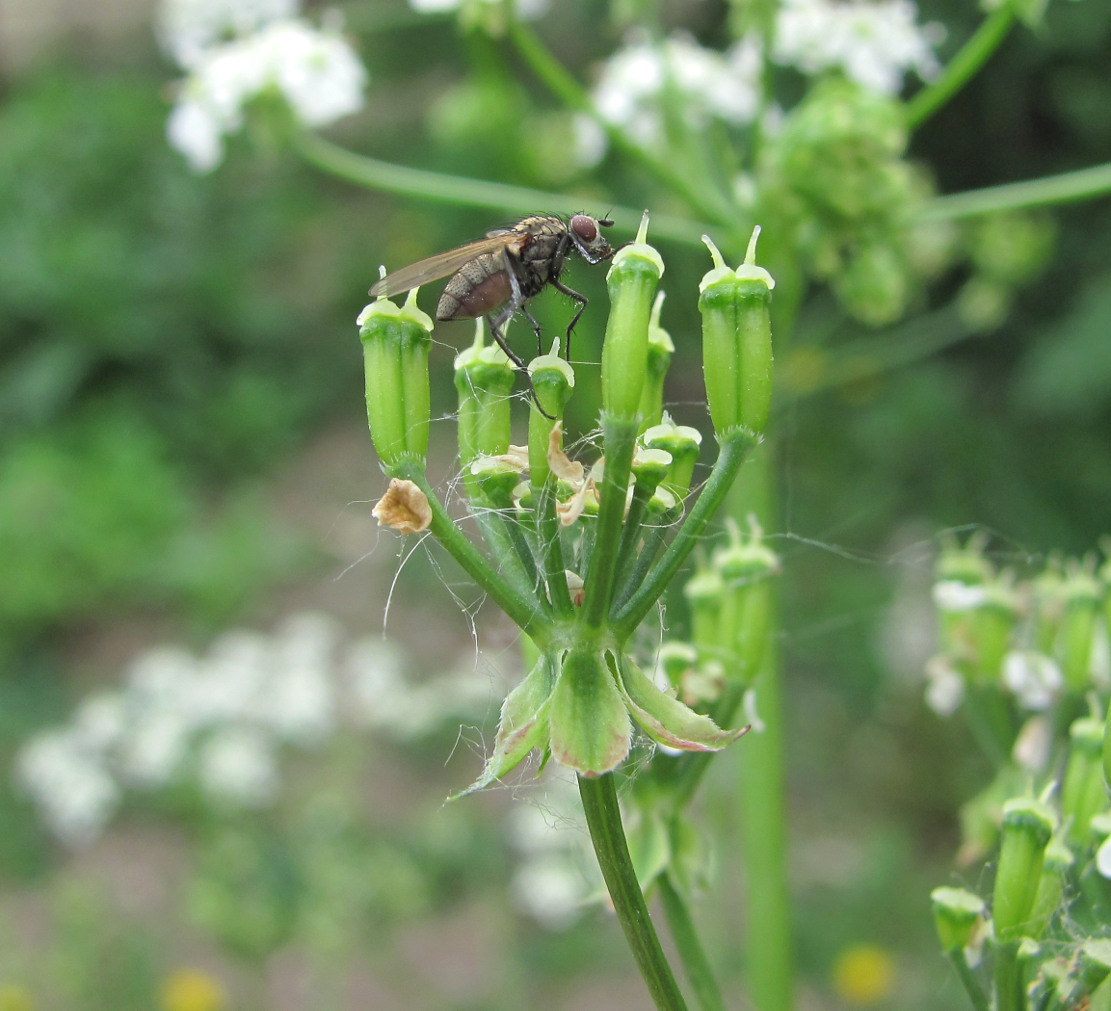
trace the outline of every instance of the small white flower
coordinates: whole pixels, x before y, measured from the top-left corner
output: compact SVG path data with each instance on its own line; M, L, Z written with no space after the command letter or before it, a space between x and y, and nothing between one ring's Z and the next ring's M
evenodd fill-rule
M65 845L75 849L86 846L98 838L119 806L121 794L120 789L97 755L89 751L80 734L69 728L42 733L26 744L17 755L15 766L16 783L32 798L53 835Z
M926 704L939 716L947 717L953 714L962 702L964 693L964 679L953 665L951 659L944 654L939 654L927 661L926 668L927 685L925 695Z
M933 600L938 609L945 612L956 613L974 610L987 603L989 595L985 586L981 584L970 585L957 580L944 580L935 583L932 589Z
M78 707L73 716L73 728L78 737L91 752L104 755L115 749L123 738L126 731L128 718L127 703L122 693L118 691L102 691L87 698Z
M168 122L167 133L170 144L183 153L195 171L210 171L223 158L223 138L241 128L246 103L270 90L282 96L302 124L312 127L324 126L361 108L368 74L348 42L335 30L318 30L298 19L271 22L254 34L207 49L189 65L192 73L180 86L178 100Z
M156 32L164 49L184 68L190 68L200 61L206 51L215 45L252 33L270 22L291 18L299 14L300 0L163 0L158 11Z
M758 46L752 39L740 42L724 53L704 48L686 33L674 33L660 46L641 32L632 32L625 47L617 51L605 64L593 93L593 103L601 118L622 128L625 134L645 148L659 144L663 138L663 124L660 109L662 92L670 85L681 95L685 115L694 129L702 129L713 118L734 126L751 123L759 110L761 58ZM583 115L576 126L579 160L584 164L593 164L604 154L604 134Z
M121 744L117 760L120 773L127 782L143 789L159 789L172 783L180 774L187 758L195 724L185 709L169 706L164 708L151 708L137 714L126 738Z
M1052 658L1033 650L1011 650L1004 656L1002 667L1002 679L1006 687L1015 694L1023 708L1038 711L1047 709L1062 690L1064 681L1060 668Z
M836 67L864 88L892 96L900 92L906 72L914 71L926 81L937 75L939 67L932 49L946 37L943 26L933 23L920 27L916 24L917 7L909 0L783 0L777 19L773 59L780 64L791 65L808 74L817 74Z
M393 730L398 730L406 725L414 714L412 691L405 678L403 657L398 649L385 640L367 638L352 644L345 660L353 700L350 713L364 726Z
M249 808L263 807L273 801L279 790L277 757L268 736L258 728L229 726L213 732L200 748L198 755L198 775L201 787L212 798Z

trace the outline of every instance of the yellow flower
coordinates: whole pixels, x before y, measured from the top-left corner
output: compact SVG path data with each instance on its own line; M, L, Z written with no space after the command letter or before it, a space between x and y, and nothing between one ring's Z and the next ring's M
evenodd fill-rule
M35 1005L30 990L23 986L16 984L0 984L0 1011L32 1011Z
M892 994L895 982L895 969L893 957L882 948L873 945L859 944L843 949L835 960L832 972L834 989L842 1000L851 1005L862 1006L877 1002Z
M221 983L212 976L202 971L193 969L179 969L169 975L165 981L162 990L162 1006L165 1011L219 1011L226 1006L226 993Z

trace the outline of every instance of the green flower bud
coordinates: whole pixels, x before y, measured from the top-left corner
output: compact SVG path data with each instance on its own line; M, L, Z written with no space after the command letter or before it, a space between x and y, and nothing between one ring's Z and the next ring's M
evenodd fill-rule
M1111 940L1104 938L1088 938L1080 948L1077 987L1070 996L1077 1002L1073 1006L1080 1007L1079 998L1092 994L1111 974Z
M674 349L673 343L668 332L661 328L659 321L660 314L665 295L662 291L657 293L650 317L645 382L641 397L640 412L642 428L659 424L663 413L663 386Z
M480 457L472 462L469 469L475 489L479 492L488 504L497 509L507 509L515 507L514 492L520 481L521 467L505 457Z
M664 483L666 487L680 498L685 497L690 487L694 468L697 462L702 438L701 433L693 427L676 425L665 412L662 422L644 431L640 441L646 448L663 450L669 453L672 459L671 469Z
M648 497L652 496L671 470L672 460L670 453L661 449L653 448L651 449L638 449L633 457L632 470L637 491Z
M780 572L779 558L762 542L762 531L755 516L749 516L751 536L745 541L734 523L730 528L730 545L714 553L714 566L720 574L725 590L719 622L726 679L748 684L758 673L765 654L770 633L774 601L771 577Z
M1082 846L1089 841L1089 831L1092 818L1106 809L1108 805L1103 776L1102 759L1104 728L1104 720L1084 717L1074 721L1069 730L1069 752L1061 794L1061 814L1063 819L1071 820L1068 825L1068 839L1074 843Z
M757 434L763 431L770 407L772 388L772 349L769 304L774 281L765 269L755 266L755 247L759 232L758 227L753 233L744 262L734 272L726 267L720 253L708 237L703 236L716 266L703 277L700 286L699 308L703 323L703 364L710 415L719 437L740 427Z
M657 250L646 243L648 216L645 212L636 241L621 248L615 255L607 275L611 307L603 345L601 374L603 409L609 418L634 421L638 416L647 371L649 326L654 293L665 266Z
M461 463L466 467L478 457L504 455L510 444L510 405L516 370L502 349L495 344L484 345L483 322L480 318L476 323L476 333L474 343L456 356L454 364L459 407L458 438Z
M1015 798L1004 804L1001 846L993 897L993 918L996 937L1002 942L1017 942L1022 936L1029 936L1031 917L1044 863L1046 848L1056 828L1056 818L1046 803L1029 798Z
M933 890L930 895L936 929L943 951L947 953L961 951L969 945L974 931L981 921L985 905L981 898L964 889L949 887L938 887Z
M382 297L369 304L357 318L363 347L367 413L372 439L383 465L388 469L404 458L424 460L427 454L430 414L428 359L433 324L431 318L417 307L415 288L402 308Z

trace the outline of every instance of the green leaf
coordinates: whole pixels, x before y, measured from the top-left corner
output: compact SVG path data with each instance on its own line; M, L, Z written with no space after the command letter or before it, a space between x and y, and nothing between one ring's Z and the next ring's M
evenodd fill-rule
M559 763L573 768L581 775L589 777L609 772L621 763L628 753L631 740L631 722L621 693L602 654L589 650L566 652L552 697L550 715L551 747L553 756Z
M709 717L698 714L677 699L659 689L639 668L626 657L619 661L619 682L630 712L648 735L659 744L686 751L715 751L723 748L747 732L748 727L735 730L722 730Z

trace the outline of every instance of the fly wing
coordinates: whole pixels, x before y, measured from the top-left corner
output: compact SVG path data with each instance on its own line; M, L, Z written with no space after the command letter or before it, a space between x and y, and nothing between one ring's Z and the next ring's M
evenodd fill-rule
M504 247L514 240L514 232L506 231L491 234L484 238L422 260L389 274L374 285L369 291L370 296L389 296L403 293L424 284L452 274L466 263L485 253L492 252Z

